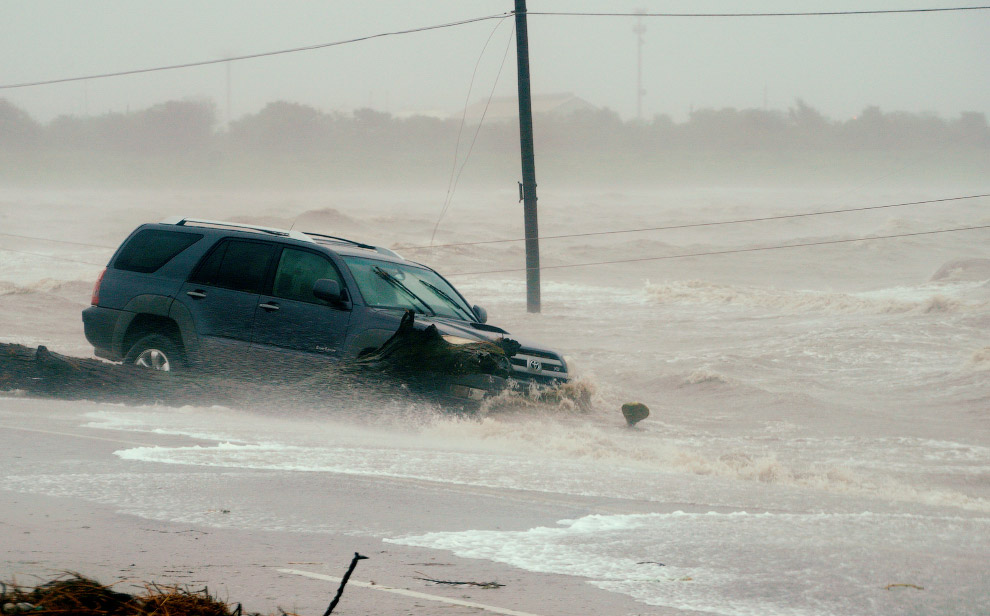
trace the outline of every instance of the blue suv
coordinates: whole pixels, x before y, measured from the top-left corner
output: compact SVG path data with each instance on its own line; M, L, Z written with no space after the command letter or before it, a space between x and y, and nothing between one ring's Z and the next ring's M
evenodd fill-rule
M348 360L379 347L395 333L406 310L415 311L417 328L435 325L445 340L453 345L507 338L507 331L488 324L485 309L470 305L446 279L429 267L405 259L390 250L331 236L236 223L185 218L175 218L138 227L118 249L94 286L92 305L82 312L85 334L99 357L167 371L204 366L230 370L279 360L281 370L294 363L297 369L312 372L314 360ZM550 384L568 380L567 366L560 353L516 339L522 348L510 358L512 378L524 384Z

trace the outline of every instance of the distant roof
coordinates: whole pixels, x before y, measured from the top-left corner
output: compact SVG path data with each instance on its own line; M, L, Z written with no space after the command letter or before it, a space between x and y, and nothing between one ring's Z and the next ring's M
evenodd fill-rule
M590 110L598 110L598 107L571 93L535 95L531 98L533 115L542 114L565 116L577 111ZM471 105L467 108L467 120L477 122L484 114L485 122L514 121L519 117L518 100L517 96L493 98L490 103L486 100L482 100ZM451 117L460 118L461 112Z

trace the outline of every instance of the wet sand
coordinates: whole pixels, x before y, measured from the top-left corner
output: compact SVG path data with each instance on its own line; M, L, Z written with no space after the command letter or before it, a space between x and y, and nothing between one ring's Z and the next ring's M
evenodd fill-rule
M322 614L337 588L337 582L306 577L286 570L303 571L331 577L342 577L355 551L370 558L359 562L350 584L334 613L435 615L501 613L492 609L450 604L447 599L526 614L659 614L680 612L647 606L622 595L599 590L577 577L534 573L483 560L457 558L445 552L385 543L366 529L398 527L412 533L443 529L525 529L591 513L627 509L630 504L518 491L505 491L395 479L313 474L305 481L307 492L299 494L299 481L280 481L269 472L242 475L255 499L266 502L274 518L285 508L309 507L344 527L353 520L354 533L246 530L237 528L237 509L206 512L219 518L217 525L173 523L139 517L86 498L5 492L0 500L0 531L5 543L0 578L26 585L43 582L70 571L94 578L127 593L147 582L203 588L231 603L243 603L245 610L272 613ZM96 405L0 397L0 448L5 454L4 474L42 481L52 471L80 474L125 472L145 474L151 483L162 473L183 475L197 468L144 463L137 468L117 459L112 452L137 444L171 446L195 442L185 437L149 434L121 436L119 432L83 427L80 411L92 410ZM497 582L505 586L495 589L435 584L416 577L453 581ZM186 484L190 494L202 490L196 471ZM393 593L387 587L435 596L435 600ZM179 491L167 497L182 501L187 495Z

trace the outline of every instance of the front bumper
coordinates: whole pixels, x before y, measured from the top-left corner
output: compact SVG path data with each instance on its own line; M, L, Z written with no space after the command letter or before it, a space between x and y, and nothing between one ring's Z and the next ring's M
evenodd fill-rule
M473 374L455 377L445 386L445 393L455 398L468 401L479 402L489 397L496 395L507 388L509 384L507 380L497 376L485 374Z

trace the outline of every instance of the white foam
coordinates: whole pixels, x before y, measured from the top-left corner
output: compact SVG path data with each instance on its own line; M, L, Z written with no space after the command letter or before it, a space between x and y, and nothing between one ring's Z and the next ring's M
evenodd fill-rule
M210 527L248 529L285 532L330 532L347 535L365 535L369 532L350 520L337 522L319 512L308 515L305 507L287 507L275 512L263 503L259 505L252 487L256 487L256 475L223 471L211 472L157 473L152 472L116 473L33 473L29 475L11 475L0 477L0 489L65 498L73 498L110 506L123 513L147 519Z
M167 435L179 435L197 439L217 441L238 441L244 433L243 414L222 406L204 407L157 407L145 406L132 409L100 410L87 413L86 417L91 420L83 425L91 428L149 433Z
M276 441L269 435L214 444L177 447L138 447L115 452L123 460L242 469L335 473L398 478L466 485L647 501L671 499L672 492L692 484L682 500L697 500L717 485L725 504L749 502L747 482L774 487L776 502L800 502L810 490L833 495L846 494L978 511L990 511L990 501L980 496L946 488L908 483L889 474L891 468L909 476L924 471L923 463L894 468L889 456L850 458L849 463L803 461L793 455L784 461L774 453L719 438L705 444L697 439L665 439L619 430L605 430L591 423L564 423L540 420L506 421L489 418L479 421L442 421L406 434L340 425L319 434L301 433L294 440ZM880 445L865 446L860 442L819 442L803 438L792 447L807 456L840 455L844 451L881 451ZM968 449L971 458L960 474L984 473L990 466L987 451ZM904 453L895 459L909 460L916 450L936 452L950 449L910 445L898 446ZM709 477L708 482L692 483L690 477ZM939 467L943 473L947 460L942 459ZM199 434L194 426L186 433Z
M924 599L927 613L976 614L986 603L981 571L970 566L990 549L990 519L866 513L851 514L687 513L679 511L665 514L593 515L574 520L561 520L556 527L538 527L523 531L489 531L439 532L388 539L392 543L447 550L460 557L486 559L532 571L579 576L604 589L625 594L652 605L734 616L893 613L913 608L914 596L886 592L886 584L909 583L926 588ZM884 574L878 575L877 562L883 562ZM937 552L937 567L928 557Z

